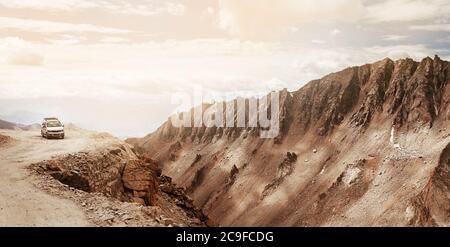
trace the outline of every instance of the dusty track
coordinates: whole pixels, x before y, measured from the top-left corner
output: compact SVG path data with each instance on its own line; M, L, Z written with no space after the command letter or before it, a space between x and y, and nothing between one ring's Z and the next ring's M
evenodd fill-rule
M110 136L87 131L75 130L67 130L67 138L63 140L48 140L41 138L39 131L0 130L1 135L8 136L12 138L9 142L0 146L0 226L90 226L91 224L87 219L80 206L69 200L56 197L40 190L33 185L34 178L26 168L29 164L51 158L52 156L90 150L94 150L111 144L118 140Z

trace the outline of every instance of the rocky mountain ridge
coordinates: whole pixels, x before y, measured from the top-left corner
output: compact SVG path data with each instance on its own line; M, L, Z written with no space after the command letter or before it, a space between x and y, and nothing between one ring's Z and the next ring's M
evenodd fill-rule
M140 152L144 153L159 163L164 173L172 177L177 184L186 188L194 200L194 204L204 210L208 216L221 225L281 226L300 225L449 225L449 191L446 182L449 178L447 173L449 154L445 151L450 141L450 63L435 56L434 59L428 57L419 62L408 58L395 61L386 59L374 63L349 68L310 82L295 92L280 91L280 135L273 139L259 139L259 128L248 127L242 128L198 128L174 127L169 120L156 131L143 138L127 140Z

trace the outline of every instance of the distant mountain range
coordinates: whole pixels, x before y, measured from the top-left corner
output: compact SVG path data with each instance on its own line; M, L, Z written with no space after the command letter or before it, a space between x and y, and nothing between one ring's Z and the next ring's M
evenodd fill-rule
M20 125L15 123L10 122L2 120L0 120L0 129L15 129L20 128Z
M7 129L11 130L18 129L29 130L36 129L40 129L40 124L36 123L36 124L25 125L2 120L0 118L0 129Z

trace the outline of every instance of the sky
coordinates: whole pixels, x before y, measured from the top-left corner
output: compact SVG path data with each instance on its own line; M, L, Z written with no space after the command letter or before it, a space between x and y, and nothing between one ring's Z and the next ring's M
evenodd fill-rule
M58 116L65 122L71 122L84 128L109 132L122 137L144 135L153 131L181 107L170 101L174 92L192 93L195 87L201 87L207 98L214 99L224 94L235 96L261 95L270 91L283 89L296 90L309 81L350 66L366 64L388 57L395 59L410 57L416 60L437 54L443 59L450 60L450 1L444 0L190 0L0 0L0 118L26 124L38 122L45 116Z

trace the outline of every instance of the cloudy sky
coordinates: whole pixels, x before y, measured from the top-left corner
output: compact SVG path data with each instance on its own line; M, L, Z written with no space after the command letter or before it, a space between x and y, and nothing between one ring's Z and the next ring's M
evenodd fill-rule
M177 106L170 103L172 92L192 92L194 86L201 86L206 93L230 93L240 95L259 94L270 90L286 88L294 91L309 81L348 66L368 63L387 57L393 58L410 57L417 60L437 54L444 59L450 60L450 1L444 0L219 0L0 0L0 118L27 123L37 122L43 116L53 115L86 128L112 132L120 136L142 135L152 131L165 120Z

